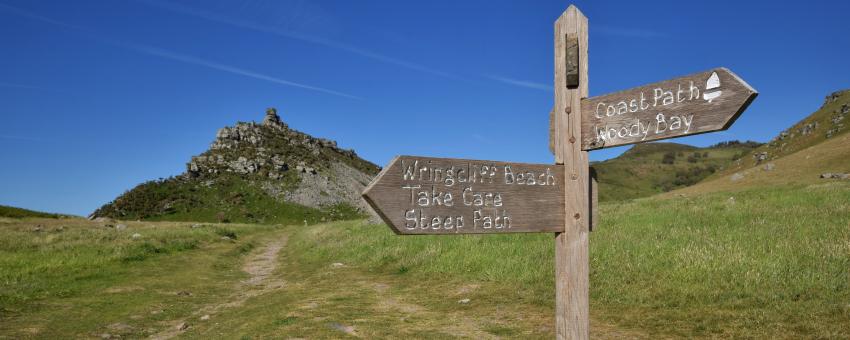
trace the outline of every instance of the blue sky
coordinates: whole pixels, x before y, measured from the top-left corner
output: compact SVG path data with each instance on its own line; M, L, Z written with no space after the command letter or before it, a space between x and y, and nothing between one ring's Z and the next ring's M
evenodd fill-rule
M547 133L548 113L552 103L552 23L570 3L563 1L186 1L162 0L0 1L0 204L85 215L142 181L180 174L189 158L206 150L218 128L240 121L261 120L266 107L277 107L284 121L300 131L335 140L381 166L397 154L551 163ZM674 140L702 146L730 139L767 140L818 108L827 93L850 87L850 1L814 1L793 6L780 1L717 1L579 1L575 3L590 19L590 93L597 95L726 65L760 91L759 97L729 131ZM591 152L593 160L611 158L626 148Z

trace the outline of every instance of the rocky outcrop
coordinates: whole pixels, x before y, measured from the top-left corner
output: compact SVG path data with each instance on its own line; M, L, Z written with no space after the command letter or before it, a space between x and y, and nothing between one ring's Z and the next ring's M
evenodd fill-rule
M250 192L262 192L266 198L313 208L333 214L339 206L345 206L359 210L363 213L374 214L369 206L360 196L363 189L380 170L378 166L357 156L354 150L340 148L334 140L317 138L291 128L280 118L276 109L268 108L261 124L253 122L242 122L219 129L208 150L190 159L183 174L173 178L140 185L94 213L98 216L155 216L178 211L186 212L206 201L191 194L201 189L184 190L178 188L223 188L212 192L218 192L225 197L217 202L227 206L216 208L231 211L246 211L243 215L256 215L249 209L241 209L241 205L257 199L246 200L243 193L230 191L248 184Z
M348 203L364 211L370 211L369 207L360 197L360 193L379 169L376 165L359 158L353 150L339 148L336 141L315 137L290 128L279 116L276 109L268 108L262 124L240 122L232 127L225 127L219 130L208 151L194 157L187 165L186 175L195 178L213 178L222 173L236 174L253 180L272 196L311 207L319 207L342 203Z

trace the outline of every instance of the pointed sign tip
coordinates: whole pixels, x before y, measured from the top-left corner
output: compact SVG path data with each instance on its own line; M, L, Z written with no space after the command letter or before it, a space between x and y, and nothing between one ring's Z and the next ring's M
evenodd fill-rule
M583 15L582 11L576 6L574 4L570 4L566 11L567 12L574 11L578 14L582 14Z
M719 67L717 69L730 75L731 76L743 86L749 90L752 93L757 95L758 91L756 90L750 85L735 73L733 72L729 69L725 67Z

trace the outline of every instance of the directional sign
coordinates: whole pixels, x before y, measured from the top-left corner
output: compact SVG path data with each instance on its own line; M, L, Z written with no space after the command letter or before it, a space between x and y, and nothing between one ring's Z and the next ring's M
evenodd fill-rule
M589 150L716 131L727 129L757 96L757 91L725 67L622 91L581 100L582 126L582 150Z
M398 234L464 234L538 232L562 232L565 226L564 166L551 164L530 164L506 162L405 156L398 156L390 162L363 192L363 197L391 228Z
M729 127L757 96L756 91L728 69L721 68L601 96L583 99L588 94L588 19L572 4L555 22L555 105L550 113L550 148L559 164L552 165L408 156L399 156L392 160L363 192L362 196L397 234L473 234L529 232L555 232L555 330L557 339L589 339L589 231L596 229L598 192L595 171L589 167L588 150L723 130Z

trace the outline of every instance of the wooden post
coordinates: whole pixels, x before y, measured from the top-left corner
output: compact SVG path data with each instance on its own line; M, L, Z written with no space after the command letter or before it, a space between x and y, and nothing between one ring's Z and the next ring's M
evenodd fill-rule
M588 96L588 19L572 4L555 22L555 69L554 85L555 93L555 162L564 165L565 181L565 231L555 235L556 297L556 339L589 339L589 257L588 252L589 222L589 168L588 153L581 148L582 124L581 99Z

